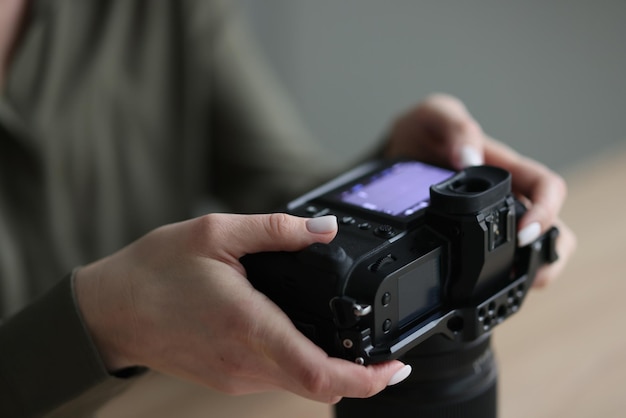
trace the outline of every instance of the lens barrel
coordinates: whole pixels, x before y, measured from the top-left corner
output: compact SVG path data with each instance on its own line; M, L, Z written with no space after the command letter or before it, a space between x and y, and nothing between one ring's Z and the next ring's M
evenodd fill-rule
M413 370L408 379L398 385L387 388L375 396L367 399L344 399L335 407L335 416L339 418L374 417L397 418L495 418L497 414L497 366L490 342L490 335L488 334L472 342L454 342L441 335L434 336L411 351L401 360L412 366Z

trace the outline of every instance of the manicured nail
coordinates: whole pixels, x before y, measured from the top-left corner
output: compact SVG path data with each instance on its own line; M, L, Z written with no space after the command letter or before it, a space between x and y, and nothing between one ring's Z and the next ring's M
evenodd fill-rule
M521 247L525 246L536 240L540 236L541 232L541 227L539 222L533 222L522 229L518 233L518 246Z
M320 234L334 232L337 228L337 220L336 216L332 215L328 215L320 217L308 219L306 222L306 227L308 231L312 233L316 233Z
M395 373L391 378L388 383L388 386L392 386L397 384L403 381L409 376L412 371L412 369L410 365L405 365L405 366Z
M468 145L464 145L460 151L460 163L463 168L467 167L476 166L484 164L483 156L477 149L472 146Z

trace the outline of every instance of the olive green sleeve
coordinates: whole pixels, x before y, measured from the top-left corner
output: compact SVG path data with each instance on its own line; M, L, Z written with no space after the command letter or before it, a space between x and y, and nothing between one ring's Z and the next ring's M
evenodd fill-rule
M194 68L212 75L208 80L212 97L209 122L212 136L216 139L212 145L211 178L216 180L213 186L213 191L231 207L244 212L266 211L281 205L315 185L332 178L341 168L339 159L322 146L310 131L298 111L288 92L278 80L242 16L234 11L223 13L219 25L213 25L212 42L210 48L192 47L196 51ZM208 25L196 25L197 30L190 35L192 46L209 37L206 33Z
M72 277L68 276L38 300L8 319L0 327L0 416L16 418L43 416L59 416L74 417L89 416L104 402L120 392L131 380L111 376L104 367L97 351L83 323L74 298Z

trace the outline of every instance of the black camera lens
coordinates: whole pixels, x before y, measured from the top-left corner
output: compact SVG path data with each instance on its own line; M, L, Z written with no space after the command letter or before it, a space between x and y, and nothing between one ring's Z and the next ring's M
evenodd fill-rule
M433 337L411 351L401 360L412 366L413 370L411 374L404 382L388 388L371 398L365 399L355 399L345 398L336 407L336 418L347 418L377 416L400 418L493 418L497 416L496 406L497 368L494 355L491 348L489 335L471 342L454 342L440 335Z

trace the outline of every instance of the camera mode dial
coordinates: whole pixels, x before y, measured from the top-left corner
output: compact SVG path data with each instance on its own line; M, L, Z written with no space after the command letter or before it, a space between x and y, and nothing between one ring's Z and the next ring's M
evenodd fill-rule
M340 245L333 243L326 244L320 243L314 243L299 253L298 258L301 263L326 271L340 273L348 269L352 263L351 259Z

